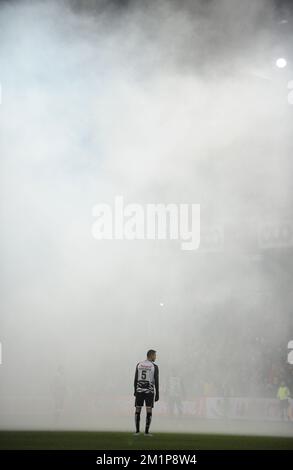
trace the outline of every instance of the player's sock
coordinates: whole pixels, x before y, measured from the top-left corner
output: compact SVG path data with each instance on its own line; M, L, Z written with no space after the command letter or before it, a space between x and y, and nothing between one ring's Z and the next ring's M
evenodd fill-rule
M146 422L145 433L147 434L149 433L149 429L151 422L152 416L152 412L147 412L146 417Z
M141 411L136 411L135 414L135 420L136 432L139 433L140 429L140 419Z

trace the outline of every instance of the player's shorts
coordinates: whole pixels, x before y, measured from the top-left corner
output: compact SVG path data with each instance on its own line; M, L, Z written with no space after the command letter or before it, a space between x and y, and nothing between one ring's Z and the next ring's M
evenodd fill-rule
M140 407L144 406L144 401L147 408L148 407L154 407L154 393L137 392L136 394L135 401L135 406L140 406Z

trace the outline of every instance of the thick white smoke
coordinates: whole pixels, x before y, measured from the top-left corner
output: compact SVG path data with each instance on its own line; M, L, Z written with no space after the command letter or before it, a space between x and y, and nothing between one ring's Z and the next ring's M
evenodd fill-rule
M256 233L259 221L290 217L292 162L292 111L287 101L288 70L274 70L277 14L270 1L167 1L131 2L119 6L117 2L2 2L0 8L0 79L2 86L1 121L1 338L4 359L0 369L2 427L54 427L54 395L62 380L66 385L65 406L59 425L65 427L119 427L132 425L132 384L135 365L149 348L156 348L163 387L174 368L180 369L187 398L195 397L204 380L245 390L248 375L244 368L264 367L255 338L263 335L269 346L286 345L286 321L270 326L275 314L288 314L290 302L285 286L292 270L285 257L262 260L251 232ZM112 204L116 195L123 195L127 203L201 203L201 227L225 227L225 246L214 252L182 252L178 241L96 241L92 236L92 206L101 202ZM129 422L102 411L129 397Z

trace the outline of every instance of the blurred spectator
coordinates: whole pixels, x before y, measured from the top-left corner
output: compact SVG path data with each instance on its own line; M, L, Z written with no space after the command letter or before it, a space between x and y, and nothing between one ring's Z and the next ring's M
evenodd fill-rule
M280 403L280 411L281 419L286 420L288 420L288 414L289 402L290 392L284 381L282 381L280 386L278 390L277 397L279 399Z
M174 374L172 374L168 379L167 393L168 407L169 412L172 416L176 414L176 410L179 415L183 415L183 410L182 401L184 394L184 390L181 377L179 377Z

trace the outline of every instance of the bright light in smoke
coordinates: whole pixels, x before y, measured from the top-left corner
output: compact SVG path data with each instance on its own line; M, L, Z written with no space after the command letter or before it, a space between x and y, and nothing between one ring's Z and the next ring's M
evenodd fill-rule
M279 68L283 68L287 66L287 62L285 58L278 58L276 61L276 66Z
M159 305L161 306L159 307L161 307L165 306L164 305L163 301L162 303L161 301Z

